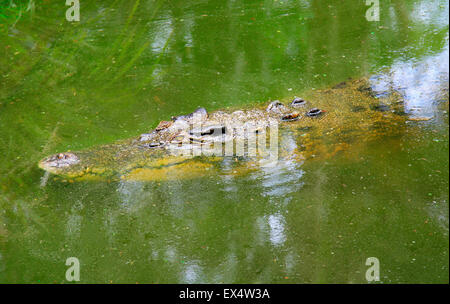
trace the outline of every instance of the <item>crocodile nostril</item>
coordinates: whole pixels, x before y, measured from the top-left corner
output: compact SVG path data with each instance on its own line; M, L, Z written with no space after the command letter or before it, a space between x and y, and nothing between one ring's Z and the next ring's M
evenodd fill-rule
M50 157L46 159L46 161L50 166L55 167L65 167L73 164L77 164L79 162L79 158L74 154L69 152L64 152L66 153L59 153Z

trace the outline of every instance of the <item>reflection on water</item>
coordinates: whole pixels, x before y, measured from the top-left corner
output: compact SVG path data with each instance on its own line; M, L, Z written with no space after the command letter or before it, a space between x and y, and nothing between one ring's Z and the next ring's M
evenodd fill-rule
M406 113L410 114L414 117L421 117L430 118L439 116L438 109L439 102L443 102L448 97L449 65L449 44L447 35L446 43L441 52L434 55L428 56L424 59L419 61L415 59L406 61L399 59L392 65L387 73L380 75L371 78L373 89L379 95L383 95L383 92L389 92L394 90L402 94L405 102L404 107ZM444 95L447 91L447 96Z
M301 179L304 172L301 168L301 164L297 159L288 158L284 158L277 161L276 165L269 167L262 167L260 173L258 174L261 181L261 185L263 189L263 194L273 198L273 202L281 200L282 202L284 196L290 193L300 190L302 184ZM285 153L292 153L297 147L295 140L291 136L281 135L280 139L282 148L279 149ZM289 141L290 146L286 148L285 141Z
M449 234L449 208L448 203L449 202L444 199L437 201L433 201L428 204L427 208L431 218L433 218L438 224L441 227L444 234L447 235Z
M265 235L275 247L283 245L286 239L285 231L285 220L282 214L285 211L288 204L292 199L289 194L299 191L303 183L301 178L304 173L298 160L291 159L285 156L277 162L275 166L262 166L251 178L258 181L258 187L261 191L261 195L268 198L270 204L274 205L275 209L274 214L267 215L263 216L264 221L269 225L259 228L269 232ZM284 131L280 137L280 150L284 153L288 155L294 152L298 147L295 139L289 131Z
M181 281L187 283L199 283L198 278L201 277L201 268L193 262L189 262L189 265L186 265L185 268Z
M286 237L284 231L284 218L283 216L279 214L274 214L276 215L270 215L267 220L270 228L270 236L269 236L271 243L275 246L283 245L284 241L285 243Z
M449 3L436 0L432 0L430 1L424 1L418 2L413 5L413 10L410 16L413 22L413 23L439 27L443 24L448 24L449 18L448 14L444 11L448 8Z

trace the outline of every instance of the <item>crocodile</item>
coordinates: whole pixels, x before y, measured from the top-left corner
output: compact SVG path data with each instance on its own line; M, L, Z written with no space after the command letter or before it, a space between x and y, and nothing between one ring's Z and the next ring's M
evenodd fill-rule
M159 180L199 177L220 172L220 163L227 157L235 160L235 174L244 174L250 170L256 170L271 152L253 154L249 153L250 139L269 145L269 139L277 139L276 147L272 147L278 159L293 159L299 161L326 159L341 153L352 155L361 146L384 137L398 136L405 132L408 115L403 112L403 100L401 95L393 92L380 98L370 90L370 84L366 78L344 81L330 88L310 90L300 97L271 101L268 106L258 104L241 109L232 109L220 110L209 113L202 107L187 115L177 116L160 122L153 130L132 138L80 151L69 151L52 155L41 160L38 166L48 172L60 176L66 180L100 179ZM235 146L228 155L223 152L227 143L234 143L238 141L244 144L239 155ZM274 128L277 133L270 133Z

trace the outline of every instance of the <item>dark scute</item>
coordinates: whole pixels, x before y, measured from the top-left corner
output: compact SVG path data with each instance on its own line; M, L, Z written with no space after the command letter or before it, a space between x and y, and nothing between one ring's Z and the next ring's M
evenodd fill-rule
M335 85L335 86L332 87L332 89L338 89L345 88L347 85L348 84L344 81L340 83Z
M293 113L285 115L281 118L281 120L286 122L295 121L299 119L300 119L300 115L297 113Z
M310 110L306 113L307 116L312 117L318 116L322 114L322 110L321 110L317 108L314 108Z
M375 93L370 85L361 85L357 90L363 93L365 93L370 96L372 97L376 97L376 93Z
M367 110L365 107L361 106L353 106L351 109L352 112L363 112Z
M382 112L390 111L390 107L387 105L383 104L379 104L377 105L372 105L370 106L371 110Z
M298 106L302 106L306 104L306 100L296 97L298 98L294 98L291 103L291 106L295 106L294 107Z
M395 113L393 114L400 116L406 116L409 114L402 110L397 110L393 112Z

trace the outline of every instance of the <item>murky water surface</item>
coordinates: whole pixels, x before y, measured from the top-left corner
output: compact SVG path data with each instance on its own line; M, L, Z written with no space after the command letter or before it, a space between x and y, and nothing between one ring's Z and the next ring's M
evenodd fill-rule
M367 22L365 1L99 1L81 2L81 22L66 22L64 1L13 1L0 2L0 283L64 283L67 257L77 257L81 264L81 283L182 283L366 283L367 257L379 258L381 283L449 283L449 194L448 81L449 29L447 1L381 1L380 22ZM283 160L275 168L263 168L238 176L231 174L229 159L224 159L218 175L166 181L79 182L71 183L46 177L36 164L42 157L55 152L82 149L145 133L170 116L188 113L200 106L213 110L289 98L307 91L329 87L348 79L369 76L374 94L381 99L387 91L394 90L404 96L404 114L427 121L408 121L395 137L383 138L352 150L353 157L336 154L333 158L303 161Z

